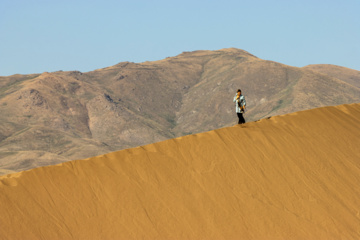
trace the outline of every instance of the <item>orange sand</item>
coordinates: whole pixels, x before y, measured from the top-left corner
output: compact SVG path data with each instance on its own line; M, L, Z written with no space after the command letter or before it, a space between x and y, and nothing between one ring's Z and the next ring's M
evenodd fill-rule
M193 239L360 239L360 103L333 107L327 107L285 115L246 124L188 136L112 153L84 160L73 161L54 166L44 167L0 177L0 239Z

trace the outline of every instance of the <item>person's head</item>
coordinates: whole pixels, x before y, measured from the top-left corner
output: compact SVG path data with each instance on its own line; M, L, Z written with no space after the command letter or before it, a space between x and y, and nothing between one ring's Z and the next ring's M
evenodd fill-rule
M241 95L241 89L238 89L237 92L238 95Z

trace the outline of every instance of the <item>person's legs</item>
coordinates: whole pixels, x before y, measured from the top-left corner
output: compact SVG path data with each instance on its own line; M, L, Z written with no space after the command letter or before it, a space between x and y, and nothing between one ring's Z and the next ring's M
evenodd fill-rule
M238 124L241 124L245 123L245 120L243 116L243 113L237 113L237 115L239 119Z
M237 113L238 119L238 124L242 124L241 123L242 114L241 113Z
M246 122L244 117L242 112L241 115L241 120L243 124Z

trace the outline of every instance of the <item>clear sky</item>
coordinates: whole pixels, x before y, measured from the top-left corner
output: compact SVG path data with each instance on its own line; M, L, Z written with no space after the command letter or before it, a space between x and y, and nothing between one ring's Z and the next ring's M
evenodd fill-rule
M16 74L40 73L44 72L78 70L84 72L114 65L122 61L139 62L152 61L178 55L184 51L203 50L215 50L232 47L245 50L260 58L299 67L311 64L333 64L360 70L360 0L195 0L0 0L0 76Z

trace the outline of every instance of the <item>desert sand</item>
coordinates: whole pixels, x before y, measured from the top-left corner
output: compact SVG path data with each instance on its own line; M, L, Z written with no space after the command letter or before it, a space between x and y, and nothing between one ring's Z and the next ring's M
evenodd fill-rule
M53 166L42 167L0 177L0 239L288 239L360 239L360 104L352 104L303 111L203 133L195 134L81 160L72 161Z

